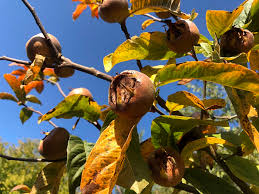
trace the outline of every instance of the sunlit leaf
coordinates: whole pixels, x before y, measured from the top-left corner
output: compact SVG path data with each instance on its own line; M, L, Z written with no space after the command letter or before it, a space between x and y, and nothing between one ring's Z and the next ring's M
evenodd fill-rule
M142 30L144 30L150 25L156 21L152 19L148 19L146 20L142 23Z
M39 173L37 178L32 188L32 190L30 194L49 193L54 194L58 194L59 184L60 184L60 180L63 174L65 166L65 162L53 162L44 167L40 173Z
M211 110L220 109L226 106L226 103L224 99L206 99L201 101L203 102L206 109L207 110Z
M212 137L206 137L204 138L200 138L202 139L195 140L187 144L183 149L181 153L181 155L184 161L187 161L189 157L190 157L193 152L206 147L210 145L218 144L227 145L233 147L235 146L231 143L223 139Z
M204 43L203 42L199 43L199 46L197 46L193 47L195 48L195 52L198 54L202 54L206 57L210 57L212 55L212 51L213 53L212 46L208 43Z
M25 92L23 88L21 86L21 82L16 79L16 77L10 74L4 74L4 77L5 79L8 83L14 92L19 101L24 102L25 100Z
M159 86L163 85L185 78L193 78L208 81L214 82L226 86L228 86L257 93L259 93L259 76L255 71L250 70L243 66L231 63L220 63L197 61L199 62L192 61L188 62L182 63L178 65L174 64L168 65L158 71L157 76L155 82Z
M81 3L77 5L76 10L73 12L72 16L73 20L76 20L87 7L87 4Z
M180 140L182 136L193 128L199 125L203 125L224 126L228 126L228 122L224 121L219 121L217 122L209 120L204 120L194 119L191 117L177 116L174 115L170 116L160 116L153 120L151 126L151 132L152 142L155 148L158 148L162 146L166 146L171 144L176 143Z
M229 157L226 161L226 163L234 175L246 182L254 185L259 186L259 165L257 164L253 161L237 156L232 156L234 157Z
M252 31L257 31L258 33L259 29L259 26L258 28L259 24L258 20L259 14L259 2L258 0L254 0L252 6L251 5L251 10L250 14L251 14L249 19L250 19L253 21L249 24L248 29Z
M160 69L165 66L161 65L155 66L150 66L148 65L144 67L141 69L141 72L147 75L152 81L153 82L154 82L156 75L159 69Z
M56 75L53 68L46 68L43 70L43 74L46 76L56 76Z
M44 87L44 85L43 81L32 81L23 87L25 88L24 89L27 95L33 88L34 90L34 87L39 94L43 91Z
M91 10L91 16L94 17L99 18L98 12L98 8L99 6L95 4L89 4L89 6Z
M122 171L120 173L117 181L116 184L121 186L125 188L128 188L134 191L138 194L142 193L142 192L152 181L147 163L144 161L141 155L139 141L139 137L136 128L135 128L132 135L132 139L129 147L126 153L126 157Z
M185 173L184 178L196 188L200 191L205 194L218 194L222 193L231 194L241 194L241 192L234 187L233 184L230 183L225 180L207 172L197 168L187 168L186 170L185 168Z
M248 2L247 0L243 6L244 6L244 7L241 13L240 14L235 20L233 24L233 26L238 27L236 28L240 28L244 27L244 26L248 21L250 14L251 7L254 0L248 0Z
M36 96L32 95L27 95L26 98L27 101L38 104L41 104L41 102Z
M103 59L104 67L106 72L110 71L113 67L115 65L121 62L137 59L138 60L167 60L171 58L175 58L176 57L176 53L175 53L168 48L167 43L167 37L165 33L161 32L143 32L139 37L135 36L121 44L115 51L114 53L107 56Z
M133 129L139 120L131 120L123 119L118 117L110 123L110 125L102 132L90 154L86 162L81 181L80 188L83 193L111 193L116 183L119 174L123 166L127 150L130 143Z
M75 194L76 192L76 188L80 186L81 176L82 173L84 168L84 165L89 154L94 145L93 143L89 143L85 141L83 141L78 137L71 135L68 142L67 151L67 166L68 181L69 187L69 194Z
M215 38L215 34L218 38L219 37L232 27L233 23L238 16L239 16L242 11L244 7L244 4L248 1L246 1L242 3L238 8L231 12L218 10L208 10L206 13L206 18L207 28L211 36Z
M10 100L15 102L19 102L18 101L14 96L10 94L5 92L1 92L0 95L0 99L5 100Z
M54 117L59 118L65 118L80 117L93 122L97 120L100 116L101 112L101 106L100 106L95 102L91 101L88 97L81 95L77 94L75 95L69 96L67 97L62 101L54 108L50 110L50 111L43 115L39 122L45 121L50 119Z
M15 186L14 188L12 188L11 192L18 191L25 192L29 192L32 190L26 185L19 185Z
M11 72L12 75L19 75L17 76L23 75L27 72L26 71L25 69L18 69Z
M32 116L33 112L32 111L25 108L22 108L20 112L20 119L23 125L25 121L26 121Z
M102 3L102 0L71 0L73 1L77 1L81 2L81 3L77 5L76 9L73 13L72 16L73 20L76 20L82 13L87 7L88 6L90 7L91 11L92 18L93 17L99 18L98 13L98 7L97 3Z

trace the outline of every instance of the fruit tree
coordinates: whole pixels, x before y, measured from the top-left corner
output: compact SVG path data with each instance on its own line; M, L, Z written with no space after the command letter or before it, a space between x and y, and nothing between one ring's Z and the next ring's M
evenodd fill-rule
M87 58L82 65L77 63L70 57L58 35L48 31L48 24L44 25L38 14L39 10L33 8L29 0L21 0L21 4L31 16L32 25L38 29L39 33L30 35L25 45L26 60L13 56L0 56L1 63L8 61L14 70L3 74L3 78L10 87L10 91L0 91L0 99L13 101L20 112L20 119L23 123L31 121L38 124L47 123L52 127L43 131L44 137L39 143L38 151L43 158L21 158L0 154L0 157L10 160L33 162L47 162L45 166L38 174L33 186L16 185L11 191L23 191L29 193L58 193L61 177L67 175L69 193L75 194L79 187L82 194L112 193L116 186L119 192L143 194L152 193L152 189L155 184L172 189L176 192L199 193L256 193L259 189L259 175L258 160L259 138L259 5L259 0L245 0L233 10L206 10L206 15L203 19L203 30L196 22L199 14L194 9L190 10L183 9L185 2L178 0L71 0L76 7L72 15L74 22L82 22L83 15L88 11L92 14L91 22L95 22L99 19L108 25L116 25L126 40L119 40L112 52L100 57L98 53L91 56L101 58L102 66L89 67ZM98 131L97 141L90 143L84 135L78 135L82 126L88 128L87 137L94 130ZM55 91L44 97L43 104L39 99L45 85L50 83L55 86ZM70 84L69 80L74 77L78 85L66 94L63 83ZM98 45L98 49L106 49L94 32L90 37L94 40L92 47ZM147 133L142 141L139 137L139 126L144 126ZM80 76L92 76L87 85L81 85ZM211 83L221 88L216 95L212 96ZM133 20L136 33L131 37L129 24ZM189 90L191 83L195 83L199 91ZM57 104L49 106L52 100L57 100L58 95L62 97ZM39 103L47 109L40 111L34 107ZM103 82L105 87L98 87L97 82ZM73 122L73 127L66 125L68 120ZM94 95L98 89L103 96ZM90 31L92 24L84 25ZM85 38L83 32L80 36L81 42ZM204 36L205 22L208 33ZM109 39L110 35L107 31L105 38ZM105 34L107 29L99 27ZM140 17L145 19L138 23Z

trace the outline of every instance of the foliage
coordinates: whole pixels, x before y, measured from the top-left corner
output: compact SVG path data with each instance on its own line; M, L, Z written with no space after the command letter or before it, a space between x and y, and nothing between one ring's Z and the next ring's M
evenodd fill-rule
M98 140L94 143L87 142L75 136L70 136L67 149L67 161L54 161L46 165L40 164L30 164L31 167L42 169L37 176L26 168L28 164L20 163L23 168L14 162L0 161L3 167L0 176L7 181L0 182L3 186L4 192L11 187L21 184L29 186L17 186L16 190L31 190L30 193L50 192L54 194L60 192L75 193L79 186L82 193L111 193L116 185L121 186L124 193L136 193L141 194L157 192L157 186L153 187L154 182L150 176L152 169L149 164L149 156L155 149L169 147L174 148L180 155L185 164L185 173L181 182L174 186L173 192L177 194L178 190L207 193L251 193L250 189L259 186L259 171L257 158L259 149L259 124L258 120L259 104L259 76L258 71L259 33L257 17L259 13L259 4L257 0L246 0L236 9L232 11L223 11L207 10L206 17L207 28L211 37L200 36L199 43L186 53L175 53L170 48L171 38L176 39L185 33L172 28L172 19L189 19L194 20L197 15L193 10L191 14L182 13L180 9L180 0L165 1L147 0L130 0L131 6L129 12L132 19L148 13L161 12L168 12L172 17L166 21L146 14L152 21L145 21L142 25L143 29L155 22L161 22L166 26L167 32L144 32L137 36L129 37L125 21L120 23L127 40L119 45L115 51L103 58L103 64L106 72L123 62L135 59L140 70L149 77L154 86L150 90L156 89L156 99L149 111L161 114L151 121L151 138L140 144L137 132L137 126L143 115L128 117L121 113L123 102L127 104L138 95L135 90L140 82L138 77L127 78L127 73L117 79L91 68L81 66L61 56L56 50L52 48L55 66L44 63L47 56L36 55L34 61L24 64L12 64L23 68L3 75L5 79L13 91L14 95L4 92L0 93L0 99L16 102L21 107L20 118L22 123L26 122L35 113L41 114L38 123L49 121L53 118L68 119L75 117L84 119L95 126L101 132ZM86 72L108 81L112 81L109 92L109 102L112 100L118 109L111 112L112 107L101 105L80 93L66 97L56 106L46 113L42 114L26 105L28 103L42 104L37 97L29 94L33 88L40 94L44 88L44 81L48 80L57 85L62 94L58 81L60 81L52 68L65 66ZM242 52L234 56L223 57L222 52L221 36L226 32L237 27L250 29L255 36L252 45L248 52ZM18 148L1 145L1 153L19 157L33 157L36 153L31 142L21 143ZM80 2L72 16L75 21L89 5L93 16L98 18L98 8L104 2L97 0L72 0ZM183 90L172 94L167 91L167 100L162 99L159 93L161 87L166 88L173 82L184 85L194 79L197 80L186 85L189 91L183 91L187 88L182 86ZM167 153L165 166L159 166L159 177L166 173L173 161ZM61 177L67 167L69 192L62 187L59 189ZM142 67L141 60L155 60L167 64L156 66L148 66ZM184 61L186 55L192 56L193 61ZM166 115L159 110L160 106L167 111ZM23 175L26 176L17 183L17 179ZM182 63L175 62L181 57ZM244 38L246 34L240 34L240 38ZM9 173L13 175L6 179ZM101 119L103 124L98 124ZM203 90L199 89L203 84Z

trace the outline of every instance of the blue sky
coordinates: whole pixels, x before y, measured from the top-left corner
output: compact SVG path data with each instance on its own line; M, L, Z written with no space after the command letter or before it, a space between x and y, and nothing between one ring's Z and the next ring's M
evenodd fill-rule
M72 13L75 9L77 4L71 0L54 0L36 1L28 0L35 8L46 30L58 38L62 46L62 54L73 61L86 66L94 67L100 71L104 71L102 58L113 51L126 39L121 31L119 24L109 24L91 17L88 9L75 21L72 20ZM7 56L19 59L28 60L25 51L25 44L30 37L41 32L27 9L21 1L0 0L0 5L0 56ZM4 142L17 143L18 139L33 138L39 139L43 137L41 131L50 131L53 127L45 121L38 126L37 122L38 115L34 114L23 126L19 119L19 115L21 108L13 102L4 100L0 100L0 137ZM201 33L210 38L206 26L205 15L207 9L218 10L226 10L231 11L244 1L240 0L199 0L195 1L191 0L183 0L181 3L181 10L188 13L194 8L200 14L195 21ZM108 90L109 83L87 74L79 72L76 72L72 78L61 79L60 84L66 94L68 94L70 88L84 87L89 89L92 93L96 101L100 104L107 104ZM70 120L60 119L53 119L54 123L69 130L74 135L76 135L92 143L98 139L99 132L87 122L82 119L74 131L71 130L76 118ZM38 94L33 91L32 94L35 95L42 101L43 105L27 104L44 113L45 113L59 103L63 98L55 86L49 84L45 84L45 89L42 94ZM143 16L135 16L127 20L128 29L131 35L138 35L143 32L141 29L141 23L147 18ZM0 92L12 92L3 77L3 74L9 73L16 68L7 66L11 62L0 61L1 68L0 81ZM150 136L150 131L151 119L159 115L149 112L140 123L138 130L145 130L145 138ZM126 69L138 69L134 60L116 65L109 74L113 75ZM165 31L161 24L154 24L147 28L146 31ZM174 93L175 90L186 89L171 85L165 88L170 93ZM143 64L163 64L166 63L162 61L154 63L149 61L143 61Z

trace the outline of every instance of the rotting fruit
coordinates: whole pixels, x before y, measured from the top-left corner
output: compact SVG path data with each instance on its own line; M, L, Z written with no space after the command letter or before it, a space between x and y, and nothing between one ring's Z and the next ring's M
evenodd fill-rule
M221 56L229 57L230 56L234 56L239 54L243 52L247 53L253 46L254 44L254 37L252 33L248 30L247 29L237 28L233 27L233 28L229 30L222 35L220 39L220 48Z
M38 148L39 153L45 158L51 160L56 160L65 158L66 156L67 151L66 151L69 138L69 132L65 129L60 127L56 127L58 128L55 128L47 135L41 140L39 145Z
M189 51L193 48L193 46L197 44L199 40L200 34L198 29L194 22L193 22L189 20L179 20L174 23L170 23L169 26L169 30L167 31L168 43L168 48L177 53L185 53Z
M122 23L129 15L128 4L128 0L104 0L102 4L99 6L98 11L100 17L105 21L109 23Z
M46 57L45 62L46 64L50 65L54 63L55 62L55 58L52 56L52 52L50 47L48 46L47 41L43 35L44 34L40 33L32 37L27 41L26 46L26 52L28 57L32 62L35 58L36 54L42 55L42 56ZM57 38L50 34L48 34L50 39L59 52L61 53L61 46Z
M159 184L159 185L167 187L171 187L176 185L180 183L184 174L185 166L183 161L180 155L177 151L170 147L166 147L164 148L160 148L156 150L152 153L151 154L148 159L148 165L151 170L152 174L153 175L151 175L155 183Z
M76 88L72 90L71 90L69 94L67 95L70 96L76 94L85 95L83 96L89 97L89 99L93 100L93 97L91 93L88 89L84 88Z
M75 70L73 68L69 67L55 67L54 70L55 74L59 77L64 78L70 77L74 74Z
M109 104L112 110L113 110L120 116L130 118L138 118L142 116L149 111L152 106L153 102L155 98L155 89L153 84L149 77L142 73L134 70L127 70L116 76L114 78L110 85L109 92Z

